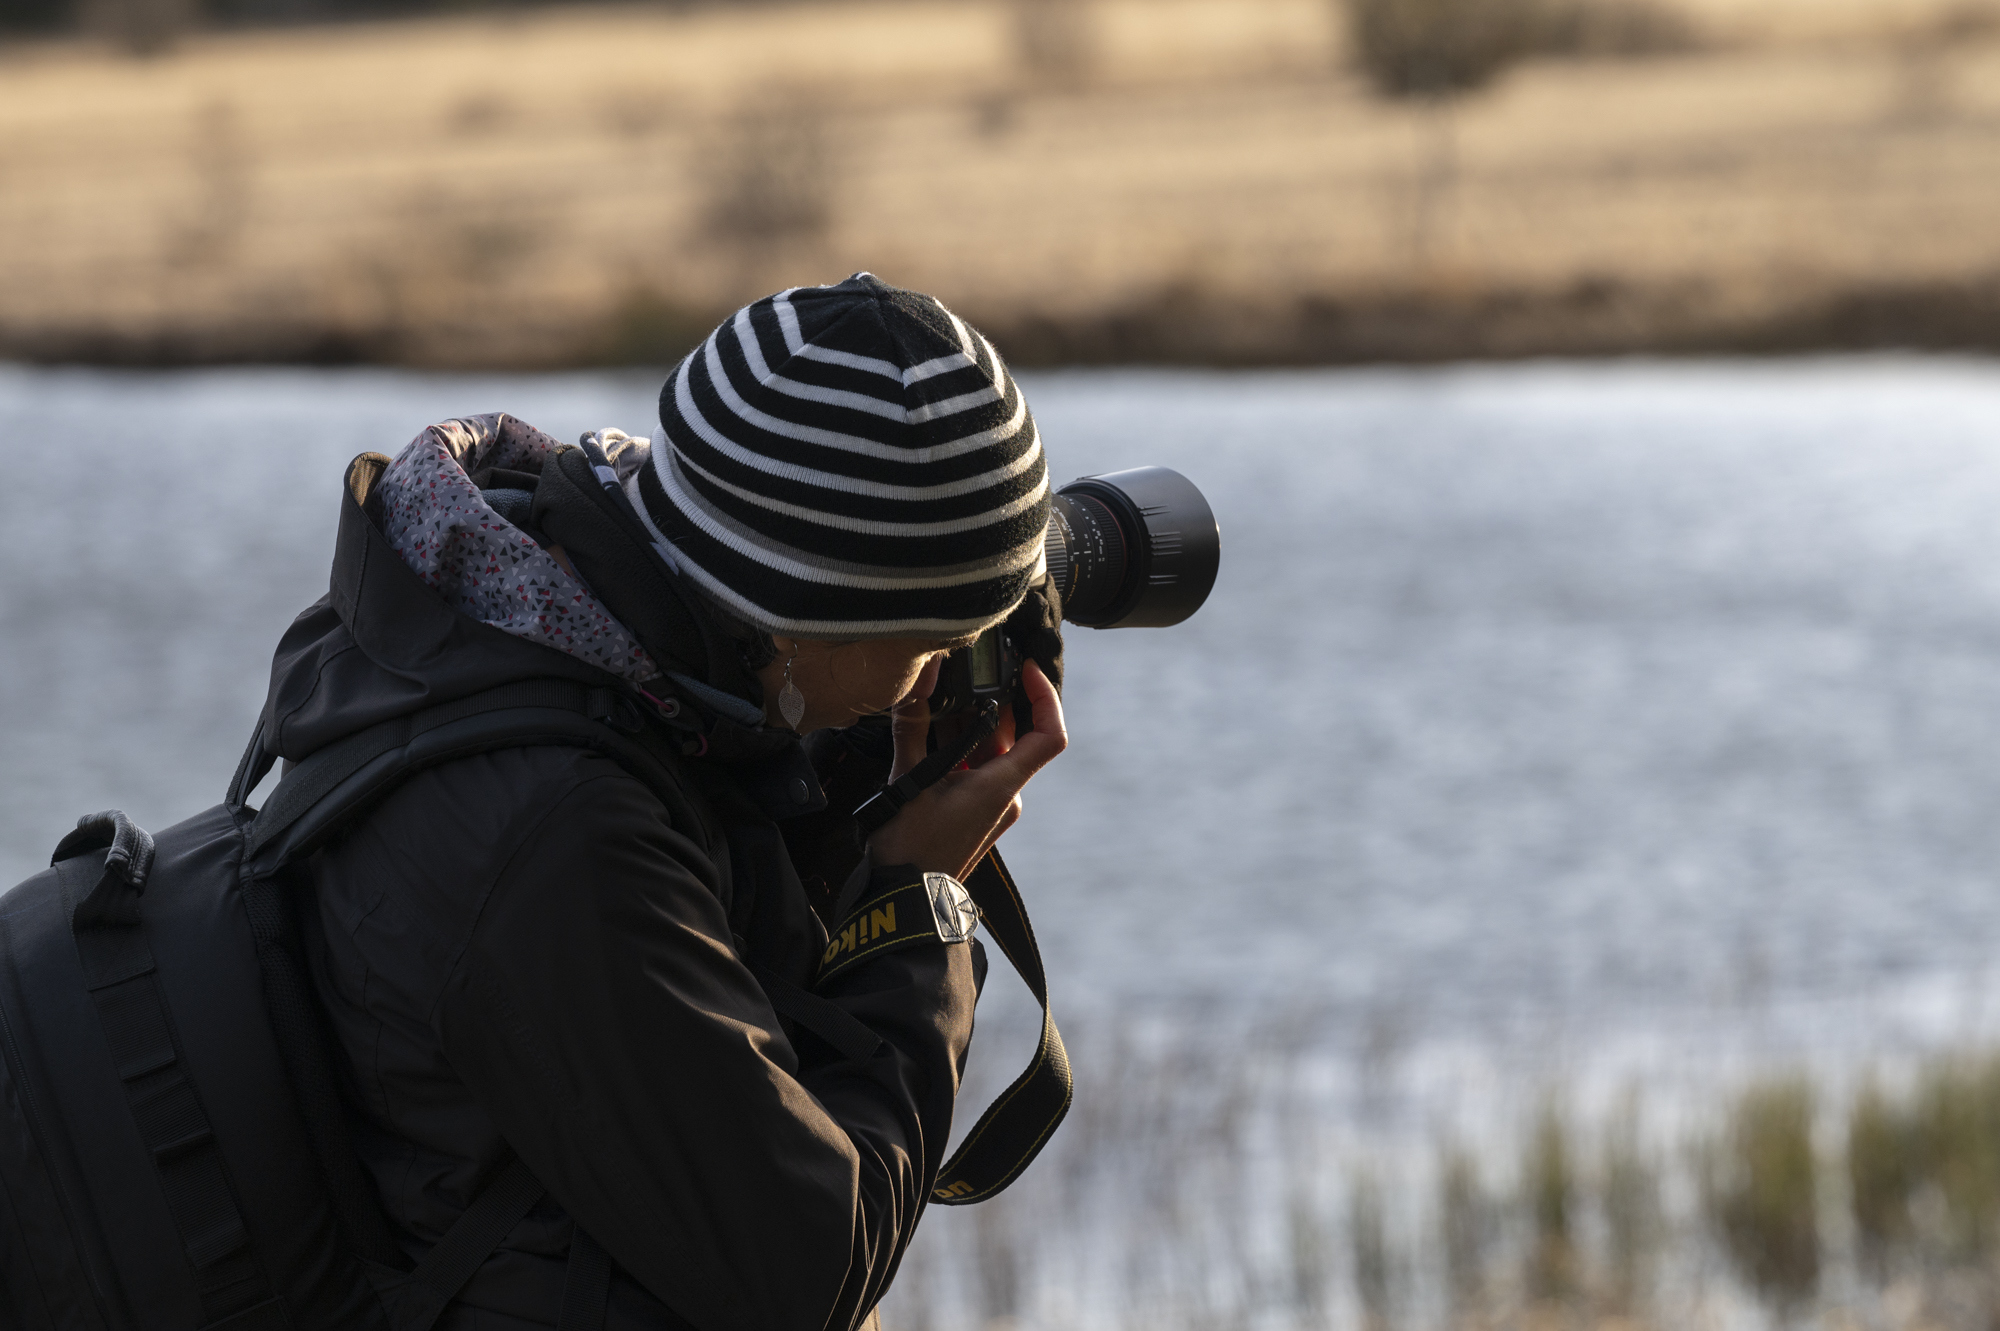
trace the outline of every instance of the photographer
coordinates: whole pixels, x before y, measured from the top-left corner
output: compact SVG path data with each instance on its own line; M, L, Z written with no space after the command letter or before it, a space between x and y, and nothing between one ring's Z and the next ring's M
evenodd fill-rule
M923 759L939 658L1037 597L1050 504L1046 465L1023 397L988 343L935 301L862 274L834 286L785 292L742 309L681 363L661 393L661 429L647 442L606 431L570 448L510 417L485 415L430 427L395 459L362 457L350 472L331 595L296 620L277 650L263 730L266 748L293 763L382 721L522 680L600 684L671 745L664 791L593 750L552 744L477 752L418 772L310 862L311 902L302 912L312 973L356 1100L356 1145L408 1257L421 1257L518 1157L549 1194L509 1230L437 1325L491 1331L557 1326L575 1251L602 1250L614 1268L605 1326L713 1331L842 1331L869 1322L908 1244L943 1158L985 964L978 944L936 935L822 971L822 954L857 906L932 872L961 879L1020 813L1019 791L1065 745L1057 658L1022 670L1033 726L1017 736L1011 711L967 766L922 792L869 838L858 868L834 882L787 850L787 827L825 804L799 736L893 710L893 771L867 735L814 751L868 766L870 787ZM834 1034L795 1017L832 1008Z

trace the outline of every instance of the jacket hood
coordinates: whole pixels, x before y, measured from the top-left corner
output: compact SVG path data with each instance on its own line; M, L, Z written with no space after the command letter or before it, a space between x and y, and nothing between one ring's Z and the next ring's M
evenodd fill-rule
M379 453L362 454L349 465L345 478L328 594L297 617L277 646L262 720L265 749L292 762L367 726L518 680L556 677L597 684L659 673L644 650L607 609L529 536L502 518L482 496L472 474L499 467L532 477L560 445L510 416L494 414L446 422L423 431L394 462Z
M446 422L423 431L381 474L364 506L402 560L454 610L510 634L548 645L638 684L661 673L629 628L524 527L530 495L549 460L564 448L554 438L509 415L493 414ZM516 498L507 516L494 506L505 497Z

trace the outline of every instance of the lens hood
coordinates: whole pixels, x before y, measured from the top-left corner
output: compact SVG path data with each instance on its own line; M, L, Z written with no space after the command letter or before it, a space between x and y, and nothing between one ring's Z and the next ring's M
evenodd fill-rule
M1056 518L1052 520L1049 542L1054 568L1057 542L1062 542L1061 562L1066 565L1064 619L1094 628L1166 627L1183 622L1200 608L1212 589L1219 569L1220 530L1207 500L1190 480L1167 467L1147 466L1077 479L1060 488ZM1097 516L1099 504L1112 520L1116 530L1108 533ZM1087 528L1100 540L1078 540ZM1119 549L1109 549L1114 536Z

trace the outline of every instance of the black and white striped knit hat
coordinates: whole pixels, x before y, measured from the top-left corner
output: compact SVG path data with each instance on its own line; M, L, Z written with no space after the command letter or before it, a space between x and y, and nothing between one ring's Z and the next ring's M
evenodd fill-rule
M627 481L627 492L667 561L728 609L766 632L829 639L960 636L995 624L1017 604L1041 567L1051 498L1036 425L1018 388L990 343L934 299L860 273L836 285L789 289L741 309L682 361L663 388L650 461Z

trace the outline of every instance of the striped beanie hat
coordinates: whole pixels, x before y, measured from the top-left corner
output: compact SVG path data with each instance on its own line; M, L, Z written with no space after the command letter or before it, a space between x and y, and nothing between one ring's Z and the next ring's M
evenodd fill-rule
M817 638L953 637L980 630L1006 617L1040 571L1051 497L1037 430L1020 391L990 343L934 299L860 273L833 286L792 288L742 308L681 362L664 387L650 459L626 482L628 495L669 563L727 609L766 632Z

